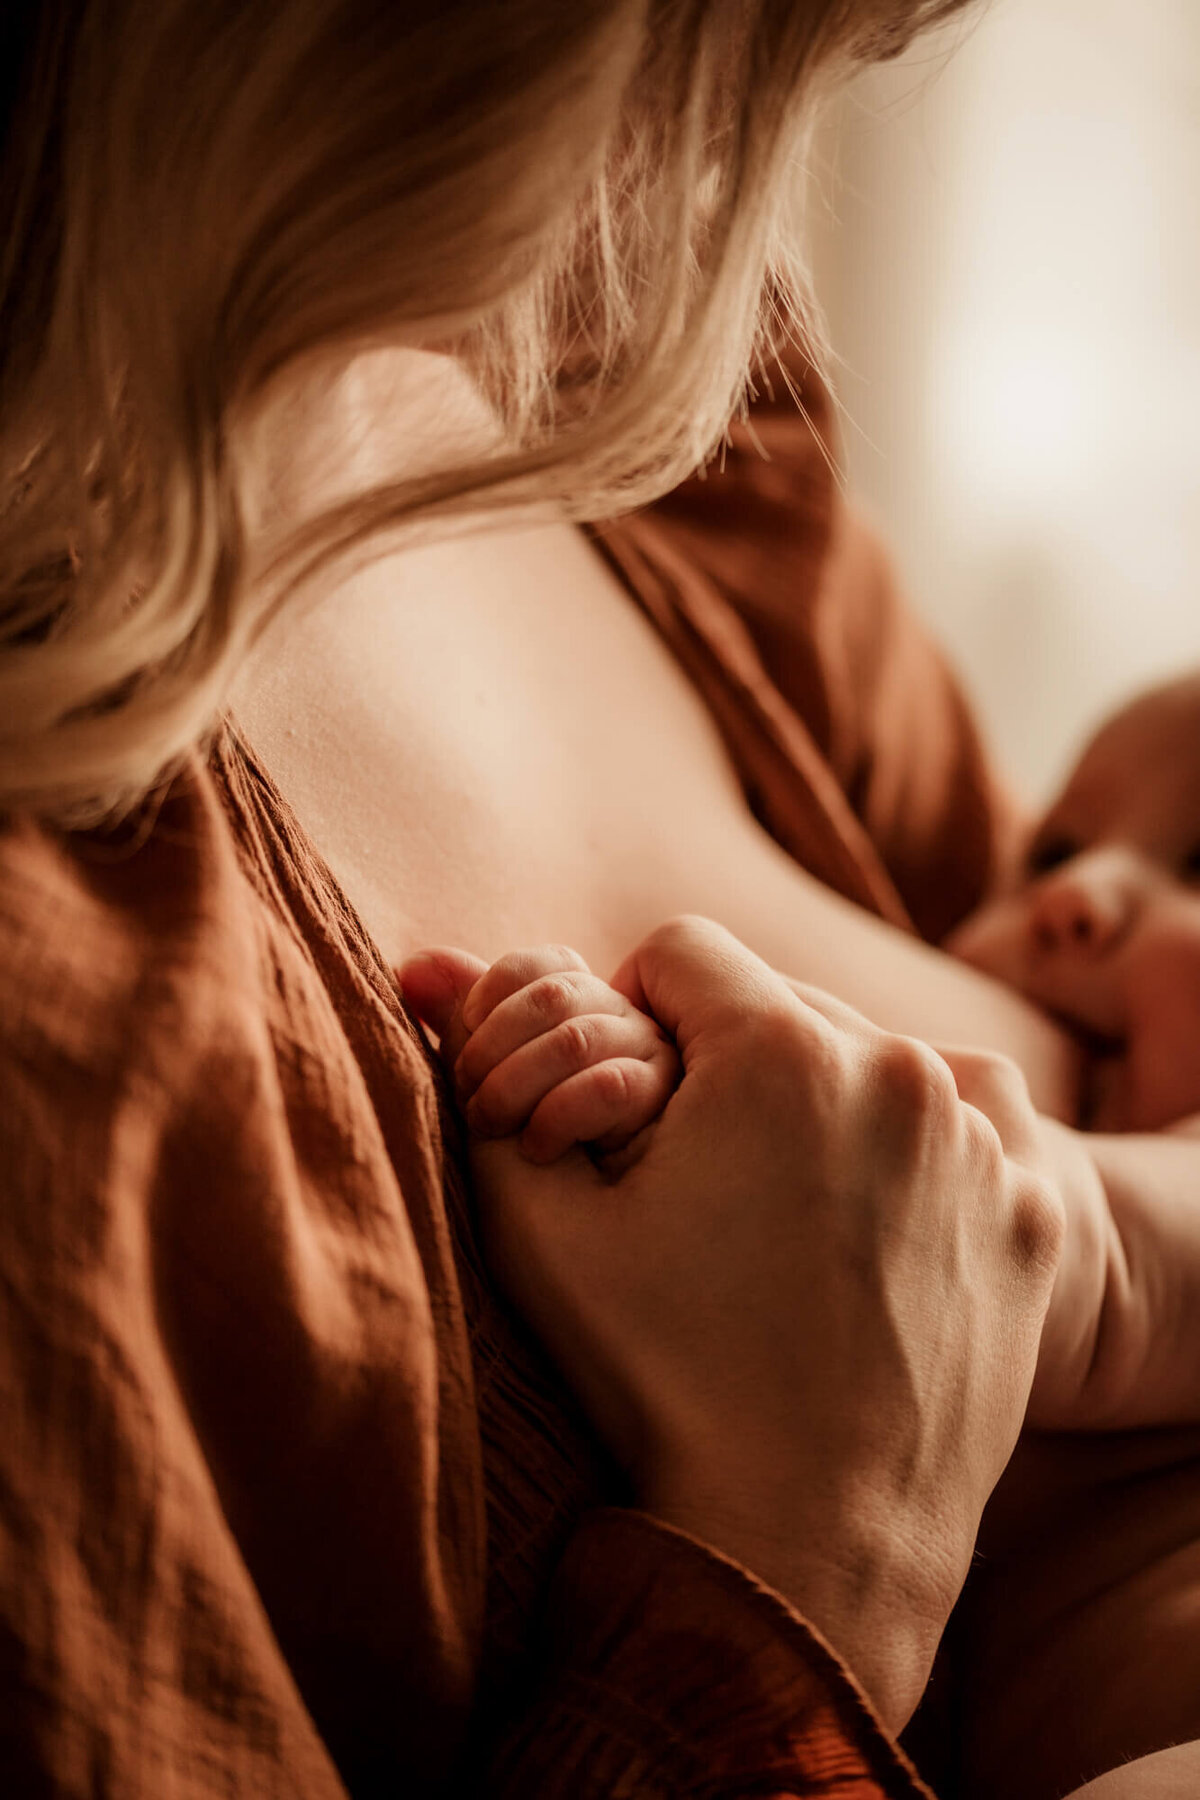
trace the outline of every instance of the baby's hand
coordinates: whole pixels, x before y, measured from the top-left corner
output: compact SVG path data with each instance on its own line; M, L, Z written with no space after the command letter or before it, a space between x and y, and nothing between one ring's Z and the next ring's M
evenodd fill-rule
M677 1051L654 1021L592 972L577 954L558 945L506 954L475 982L462 1007L462 1024L470 1034L454 1065L454 1077L469 1127L481 1136L502 1137L520 1133L520 1149L532 1162L549 1164L577 1143L609 1155L627 1149L638 1134L658 1118L682 1076Z

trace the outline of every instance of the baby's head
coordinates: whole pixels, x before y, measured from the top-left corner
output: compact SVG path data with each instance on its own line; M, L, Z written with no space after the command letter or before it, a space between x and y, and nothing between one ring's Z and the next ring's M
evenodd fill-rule
M1152 1130L1200 1110L1200 681L1197 674L1140 697L1101 728L1031 837L1022 865L1001 893L964 921L945 945L953 954L1019 989L1081 1032L1095 1051L1085 1123L1106 1131Z

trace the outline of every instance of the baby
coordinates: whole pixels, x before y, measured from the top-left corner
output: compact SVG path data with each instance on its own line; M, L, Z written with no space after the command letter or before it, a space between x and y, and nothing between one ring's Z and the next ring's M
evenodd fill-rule
M1002 892L962 923L944 946L951 953L1020 990L1081 1034L1092 1054L1081 1124L1102 1132L1154 1131L1200 1111L1200 675L1194 675L1138 697L1100 729L1030 839L1023 866Z
M1046 1427L1124 1426L1200 1420L1200 1367L1195 1322L1200 1316L1200 1141L1179 1124L1200 1109L1200 675L1140 697L1101 729L1033 835L1023 864L1000 893L959 926L945 948L1038 1001L1083 1038L1091 1054L1082 1124L1091 1136L1042 1120L1043 1146L1067 1203L1068 1233L1043 1338L1029 1419ZM519 1133L522 1152L536 1162L551 1162L575 1145L585 1146L615 1172L642 1149L681 1076L676 1050L651 1018L569 951L556 947L507 955L479 977L465 999L461 1020L470 1034L454 1072L471 1129L494 1138Z

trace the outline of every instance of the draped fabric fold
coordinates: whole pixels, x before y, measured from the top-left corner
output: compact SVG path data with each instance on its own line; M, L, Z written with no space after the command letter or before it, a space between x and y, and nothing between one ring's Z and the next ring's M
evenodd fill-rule
M440 1074L360 922L248 748L230 730L179 779L148 830L125 842L8 821L0 841L0 1792L65 1800L469 1793L577 1797L635 1794L910 1796L926 1792L838 1660L791 1608L722 1556L621 1506L620 1486L560 1381L492 1292L475 1246L466 1166ZM801 417L767 396L755 424L770 461L738 432L725 468L599 537L713 712L756 814L784 847L831 886L895 922L936 936L981 890L1002 815L953 679L899 604L878 553L845 516L820 446Z

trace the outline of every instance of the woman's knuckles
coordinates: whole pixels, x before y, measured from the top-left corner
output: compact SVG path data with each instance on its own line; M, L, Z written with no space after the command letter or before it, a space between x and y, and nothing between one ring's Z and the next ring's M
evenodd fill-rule
M854 1113L861 1122L863 1146L869 1147L872 1169L885 1170L897 1193L907 1191L917 1177L926 1176L923 1190L931 1195L939 1190L927 1180L933 1171L946 1171L949 1160L962 1156L962 1114L950 1072L925 1045L910 1039L878 1032L862 1048L857 1061L852 1100Z
M1014 1152L1029 1149L1037 1134L1036 1116L1024 1074L1010 1058L986 1052L966 1052L952 1051L945 1056L954 1076L961 1099L983 1113L997 1129L1007 1149Z
M951 1072L943 1059L921 1041L904 1036L890 1035L883 1038L876 1050L873 1061L875 1073L888 1102L910 1118L922 1134L944 1127L951 1119L958 1105L958 1095Z
M818 1108L825 1099L838 1106L844 1105L854 1076L856 1058L852 1041L817 1014L808 1012L786 992L743 1011L720 1036L716 1046L723 1059L744 1068L769 1093L776 1084L791 1097L793 1107L806 1098Z
M1004 1055L988 1051L970 1050L947 1052L943 1057L955 1076L961 1097L987 1111L987 1100L1031 1107L1026 1079L1016 1062Z
M1010 1162L1001 1139L987 1115L965 1104L962 1109L962 1144L968 1195L974 1200L973 1215L980 1227L986 1229L992 1217L996 1216L1006 1203L1013 1180L1025 1173Z
M1060 1191L1051 1181L1021 1169L1017 1176L1010 1206L1008 1239L1013 1259L1019 1271L1044 1288L1047 1305L1066 1234L1066 1211Z

